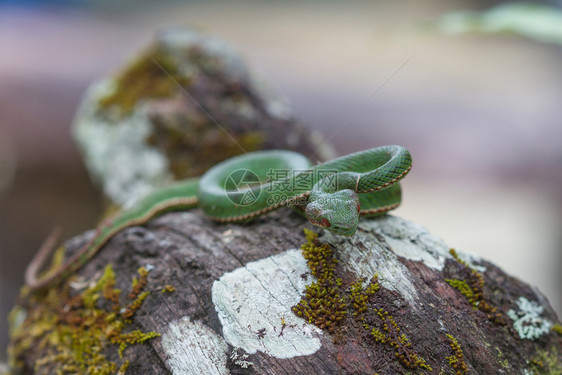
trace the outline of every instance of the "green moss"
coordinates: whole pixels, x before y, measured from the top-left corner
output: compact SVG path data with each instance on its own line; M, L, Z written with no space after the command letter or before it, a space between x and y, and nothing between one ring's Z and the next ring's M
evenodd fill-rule
M351 296L351 303L354 310L353 315L360 320L363 320L363 315L367 310L367 302L370 296L374 296L375 293L380 289L380 285L378 283L378 275L374 275L371 281L366 289L363 289L361 280L351 284L350 288Z
M99 100L99 105L100 111L114 107L119 109L122 116L126 116L131 113L139 101L146 99L154 99L170 97L179 92L181 88L190 84L190 79L181 73L179 67L179 63L172 55L161 48L153 47L140 56L115 78L115 90L110 94L104 97Z
M401 362L404 367L409 368L421 368L432 371L432 369L421 356L415 353L411 347L411 343L404 333L400 333L401 330L396 323L393 317L386 311L382 308L374 310L382 322L382 330L374 327L371 330L371 335L377 342L390 345L394 350L395 358ZM365 329L369 326L365 324Z
M23 357L32 355L35 350L41 350L42 356L35 361L33 371L37 373L50 373L56 370L57 374L72 374L76 373L97 375L112 374L124 374L128 367L128 361L117 362L110 360L111 347L116 347L118 356L122 358L123 352L129 345L141 344L160 335L155 332L143 332L139 330L127 331L132 315L139 309L149 293L139 291L134 300L123 308L120 302L120 291L115 288L115 273L109 264L98 281L78 295L71 295L70 288L67 283L59 289L53 288L44 293L29 294L27 303L32 307L25 311L20 307L15 308L11 315L11 325L9 355L10 365L15 369L23 367Z
M363 280L358 280L350 284L348 288L344 288L342 280L337 277L337 262L332 249L329 245L320 243L315 232L304 229L307 242L301 246L305 258L313 276L318 280L305 288L305 294L297 305L293 306L292 310L296 315L321 328L327 328L331 333L343 322L348 312L352 311L356 322L360 322L361 326L369 332L376 342L386 344L394 349L396 359L406 368L421 368L431 371L431 367L427 364L425 360L415 353L409 340L400 330L393 317L388 314L383 308L373 309L373 298L380 287L377 274L373 276L367 286L363 288ZM365 315L370 314L371 318L378 317L380 327L375 327L367 322Z
M497 358L498 356L498 362L502 367L503 368L507 369L511 368L511 366L508 359L507 358L503 359L503 353L499 347L496 347L496 349L498 353Z
M104 272L96 284L91 287L86 289L81 295L81 299L83 304L85 308L94 308L102 293L106 288L112 288L115 284L115 275L112 268L109 264L104 270Z
M303 230L307 243L313 243L316 241L317 241L318 234L315 232L306 228L303 229Z
M541 350L537 351L537 355L529 362L530 370L531 368L533 374L556 375L562 375L562 363L560 359L558 351L556 347L552 347L550 351L545 350Z
M140 293L147 283L147 277L149 272L146 268L142 267L138 270L139 277L138 280L135 276L132 281L132 289L129 293L128 297L130 298L128 299L135 299Z
M171 285L167 285L163 287L161 291L163 293L172 293L176 290L174 286Z
M562 325L558 323L554 324L551 328L551 330L559 334L560 335L562 335Z
M504 325L508 323L504 315L484 299L484 287L485 283L482 274L468 266L468 264L460 258L454 249L450 249L450 253L457 262L461 265L463 274L466 275L464 279L446 279L447 282L461 293L475 309L477 309L483 312L487 315L488 319L498 325Z
M452 279L446 279L447 283L448 283L453 287L459 291L469 302L473 307L474 310L478 309L478 299L476 296L474 291L467 282L466 280Z
M315 233L305 229L305 233L309 241L301 246L302 251L313 276L318 280L307 286L305 296L300 300L298 304L292 307L292 311L298 316L315 325L322 329L326 328L331 332L343 320L347 312L347 306L340 290L341 280L336 279L335 272L337 261L329 244L320 244Z
M155 332L151 332L145 333L139 330L136 330L131 332L118 334L111 337L111 342L114 344L119 344L119 354L120 358L123 358L123 352L127 347L129 345L141 344L145 342L150 339L161 336Z
M501 359L497 362L499 362L502 367L502 368L506 368L507 369L511 367L509 363L508 359L501 360Z
M460 345L455 337L447 333L446 335L450 342L450 346L453 352L453 356L446 357L451 368L455 371L455 375L460 375L468 373L468 367L464 360L464 355Z
M138 309L139 309L146 298L151 293L147 291L140 293L136 298L136 299L129 304L123 309L121 311L121 315L126 319L130 319Z

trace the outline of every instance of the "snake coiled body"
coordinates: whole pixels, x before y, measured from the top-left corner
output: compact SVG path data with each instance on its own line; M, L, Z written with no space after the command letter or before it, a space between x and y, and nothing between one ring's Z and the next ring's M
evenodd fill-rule
M327 162L313 166L307 158L293 151L271 150L248 153L227 160L213 167L200 178L186 179L150 194L130 209L122 212L100 224L94 237L61 265L40 279L37 274L52 251L57 235L53 232L47 239L26 270L26 282L32 290L44 288L69 276L81 267L99 251L107 241L124 228L143 224L162 213L199 207L210 219L221 222L244 222L283 206L294 206L304 209L306 217L312 224L321 226L337 234L350 235L355 233L359 216L380 215L397 207L401 201L401 190L398 182L411 170L412 162L410 152L401 146L383 146L343 156Z

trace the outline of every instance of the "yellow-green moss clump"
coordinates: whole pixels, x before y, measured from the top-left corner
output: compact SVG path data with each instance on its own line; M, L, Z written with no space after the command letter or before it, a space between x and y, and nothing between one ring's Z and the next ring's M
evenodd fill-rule
M463 270L467 275L466 279L445 279L449 284L460 292L468 301L472 305L474 310L478 309L486 314L489 320L499 325L505 325L506 321L505 316L483 298L484 279L481 273L468 266L468 264L460 258L454 249L450 249L450 253L457 262L462 266Z
M456 338L449 334L446 335L450 342L450 346L453 352L452 356L447 357L450 367L455 371L455 375L460 375L468 373L468 367L464 360L464 355L459 343Z
M478 310L478 296L466 280L452 279L445 279L449 284L460 292L468 301L472 305L474 310Z
M347 306L344 298L340 293L340 288L342 283L341 279L335 277L335 272L337 261L329 244L320 244L315 233L305 229L305 234L307 238L307 242L301 246L302 251L313 276L316 277L317 281L307 286L305 295L298 304L292 307L292 311L298 316L302 317L307 321L323 329L326 328L330 331L334 330L337 324L341 323L347 312Z
M411 343L404 333L400 333L400 329L392 317L382 308L374 310L382 322L382 331L375 327L371 327L366 323L364 323L364 328L371 331L371 335L377 342L390 345L395 351L394 355L402 364L405 368L421 368L432 371L432 369L423 358L416 354L411 347Z
M175 287L171 285L167 285L163 287L161 291L163 293L172 293L176 291Z
M362 282L361 280L351 284L350 288L351 294L351 302L353 306L354 311L353 315L360 320L363 320L363 315L367 310L367 302L370 296L374 296L375 293L380 289L380 285L378 283L378 275L375 275L371 280L371 281L366 289L363 289Z
M560 335L562 335L562 325L557 323L555 324L551 327L551 330L559 334Z
M141 99L154 99L171 97L182 89L182 87L190 85L190 79L180 72L179 65L172 55L157 47L153 47L140 56L115 78L115 90L110 94L104 97L99 100L99 106L101 110L108 109L111 107L119 108L121 116L126 116L130 114Z
M530 368L531 372L528 373L536 375L542 374L547 375L562 375L562 363L559 358L559 354L556 347L552 347L550 351L544 350L539 350L536 355L529 363Z
M59 288L52 288L44 293L29 294L29 291L22 290L22 298L26 298L31 308L27 310L18 306L11 312L10 331L11 342L8 350L10 365L15 369L22 368L24 355L32 355L37 349L44 355L35 361L33 371L37 373L78 374L104 375L109 374L124 374L128 366L128 360L122 360L124 351L129 345L140 344L160 335L155 332L143 332L139 330L127 330L133 315L139 309L150 292L142 292L148 271L142 268L138 271L140 276L132 290L132 301L123 306L120 301L121 290L115 289L115 275L112 268L109 264L100 279L92 286L77 295L72 295L68 282ZM111 349L115 345L120 361L109 360Z
M297 305L291 307L294 313L321 328L327 328L331 333L342 323L348 312L352 310L355 321L359 321L377 342L390 345L395 351L395 356L405 368L422 368L431 371L431 368L426 361L414 352L408 339L400 330L393 318L382 308L369 310L369 305L373 305L372 299L380 288L377 275L373 276L367 286L363 287L363 280L354 281L346 290L341 279L336 277L337 260L331 247L327 244L320 243L315 232L305 229L304 231L307 241L301 248L313 276L318 280L306 287L305 294ZM365 317L368 313L373 319L378 316L381 330L369 324Z

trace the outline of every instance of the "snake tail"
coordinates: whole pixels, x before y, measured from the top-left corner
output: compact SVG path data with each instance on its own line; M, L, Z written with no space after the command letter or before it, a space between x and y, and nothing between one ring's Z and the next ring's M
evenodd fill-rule
M37 276L54 250L60 231L57 227L47 238L28 266L25 273L25 281L31 290L39 290L66 279L83 266L118 232L126 228L138 225L142 225L154 217L173 210L185 210L197 206L196 192L198 187L198 179L189 179L174 184L168 187L150 194L131 209L122 212L102 222L95 231L94 237L74 253L61 265L41 277Z

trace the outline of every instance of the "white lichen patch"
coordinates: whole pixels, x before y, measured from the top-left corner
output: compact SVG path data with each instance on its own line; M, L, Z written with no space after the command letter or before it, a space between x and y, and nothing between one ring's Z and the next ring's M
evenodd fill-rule
M193 321L186 316L178 320L169 323L167 332L162 335L162 346L167 356L166 362L172 374L193 375L207 374L211 373L221 375L226 375L231 374L227 368L227 353L228 347L224 340L210 328L198 321Z
M413 304L418 300L418 294L416 288L409 279L410 272L406 266L401 263L400 258L421 262L428 267L439 270L443 269L446 259L453 259L449 252L450 247L440 238L433 235L424 227L398 217L387 215L380 218L361 220L359 224L359 229L353 237L349 238L334 235L325 231L320 240L338 247L338 256L343 261L339 264L355 273L358 277L370 279L374 274L378 272L380 282L383 287L399 292L405 299ZM457 252L462 259L469 265L481 272L485 272L484 268L472 264L480 259L465 253Z
M223 335L227 342L234 347L243 349L247 353L252 354L260 351L277 358L288 358L313 354L322 346L318 336L322 334L319 329L293 314L290 307L297 304L306 285L314 281L314 277L308 276L306 280L301 276L309 271L305 261L300 250L293 249L261 260L249 263L245 266L225 274L212 285L212 300L223 327Z
M522 339L529 339L534 340L547 333L549 333L553 323L541 316L545 308L534 301L530 301L526 298L521 296L517 301L518 311L511 309L506 313L514 322L513 327Z
M373 220L367 220L361 223L363 229L368 232L372 232L381 235L391 248L393 252L402 257L410 260L423 262L426 266L438 270L442 270L446 259L451 259L452 257L449 252L450 246L447 245L443 239L432 234L424 227L418 224L408 221L396 216L387 215ZM457 255L471 267L479 272L485 272L487 268L474 264L482 260L477 256L466 252L457 250Z
M73 131L74 137L82 152L90 174L101 184L104 192L112 201L126 208L156 188L172 180L172 176L168 170L168 162L164 154L147 144L146 140L154 128L144 113L143 106L138 106L131 115L118 120L111 121L101 117L97 114L98 108L97 104L101 98L110 94L115 88L112 79L106 79L92 86L87 92L73 124Z
M412 282L409 269L401 262L396 254L386 248L384 243L380 241L371 233L363 233L362 231L351 237L344 237L325 231L319 240L331 245L337 249L337 256L339 260L338 266L343 267L344 271L348 271L354 273L357 278L363 278L370 279L377 273L379 277L379 282L384 288L396 291L402 295L405 300L415 306L419 298L416 287Z
M241 354L238 354L238 348L233 348L230 358L233 362L236 365L241 367L242 368L248 368L254 365L252 362L248 360L249 355L245 353Z
M449 246L440 238L432 234L424 227L409 221L393 216L387 215L384 217L373 220L366 220L361 224L363 229L370 233L377 233L383 236L384 240L391 248L394 253L400 256L410 260L423 262L427 267L442 270L446 259L451 257L449 253Z

